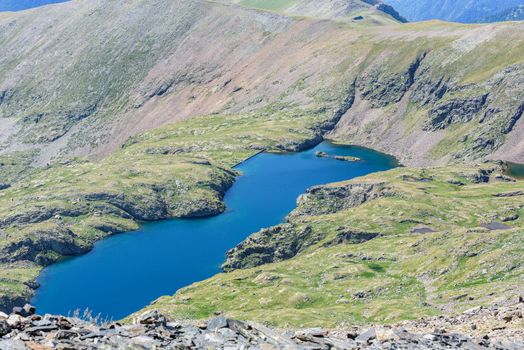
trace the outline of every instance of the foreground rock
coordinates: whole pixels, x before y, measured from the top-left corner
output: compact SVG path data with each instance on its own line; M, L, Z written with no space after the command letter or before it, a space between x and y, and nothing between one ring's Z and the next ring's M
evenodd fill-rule
M202 349L446 349L454 348L473 349L520 349L524 347L523 304L520 299L518 303L487 308L478 307L455 317L438 317L426 320L409 321L393 326L380 326L368 328L348 327L332 330L325 330L318 328L299 330L275 330L260 324L227 319L221 316L204 323L172 322L155 310L147 311L134 319L132 324L123 325L118 323L99 325L77 318L47 315L41 316L32 314L34 310L30 305L15 309L11 315L0 314L0 349L24 350L29 349Z

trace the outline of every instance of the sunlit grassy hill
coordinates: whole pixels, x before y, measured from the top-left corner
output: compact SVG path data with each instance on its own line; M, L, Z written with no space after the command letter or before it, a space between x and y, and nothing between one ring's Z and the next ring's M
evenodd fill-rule
M223 313L230 317L263 321L279 326L318 326L331 327L344 324L388 323L445 313L454 314L478 305L488 305L516 298L524 277L523 244L524 182L508 182L497 165L487 164L478 168L454 167L419 170L403 168L367 176L353 181L315 188L299 199L298 207L278 229L262 230L231 251L225 265L228 269L239 268L185 288L172 297L162 297L149 307L159 309L175 318L210 318L216 313Z

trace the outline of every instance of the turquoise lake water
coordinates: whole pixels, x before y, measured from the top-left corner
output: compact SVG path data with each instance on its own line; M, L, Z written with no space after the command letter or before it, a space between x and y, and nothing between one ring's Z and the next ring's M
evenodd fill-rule
M27 9L55 3L59 3L69 1L67 0L0 0L0 11L18 11Z
M313 149L303 152L291 154L261 154L236 167L243 173L227 193L225 199L228 209L225 213L211 218L195 219L176 219L144 224L138 231L117 235L97 243L90 253L55 264L45 269L38 280L41 285L32 301L39 313L67 314L77 309L84 310L88 308L96 314L115 319L120 319L141 308L163 295L172 295L180 288L209 277L219 272L227 250L235 246L252 233L262 228L280 223L289 212L294 209L297 197L310 186L345 180L375 172L391 169L397 165L395 159L380 153L359 147L341 146L324 142ZM323 151L333 155L355 156L361 158L362 162L349 162L315 157L315 151Z
M508 175L515 177L515 178L524 179L524 164L521 164L508 162Z

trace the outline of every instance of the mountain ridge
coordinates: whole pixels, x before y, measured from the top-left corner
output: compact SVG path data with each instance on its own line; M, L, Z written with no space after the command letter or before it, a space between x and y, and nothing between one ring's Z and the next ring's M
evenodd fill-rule
M341 19L351 17L356 18L363 17L362 10L367 15L374 15L378 14L387 15L400 22L406 22L406 20L392 7L379 0L325 0L320 2L309 0L295 0L277 1L271 2L255 0L220 0L225 3L233 3L239 5L270 11L280 12L286 15L320 18Z

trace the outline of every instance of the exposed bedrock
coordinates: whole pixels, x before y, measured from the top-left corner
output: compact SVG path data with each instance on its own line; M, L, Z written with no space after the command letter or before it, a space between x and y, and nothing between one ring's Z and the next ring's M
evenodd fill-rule
M9 244L0 250L0 263L11 263L23 261L34 262L43 266L48 265L56 260L58 256L71 256L83 254L90 250L90 246L81 245L81 242L76 240L76 236L73 232L58 226L54 229L49 229L32 232L31 236L19 241Z
M453 317L436 317L425 320L407 321L401 324L371 327L353 326L346 325L337 329L324 329L320 328L279 330L254 322L239 321L220 316L205 322L196 323L175 321L155 310L146 311L133 318L133 322L125 324L115 323L99 325L94 317L81 318L34 314L34 308L30 305L15 309L13 313L0 315L0 348L18 350L51 348L84 350L105 349L371 349L448 349L453 348L510 350L522 347L522 333L517 328L522 319L522 303L508 303L502 306L486 308L478 307ZM493 330L485 330L485 324L489 324Z
M231 271L237 269L247 268L289 259L302 252L309 247L318 243L325 237L324 233L315 231L308 224L303 224L299 221L304 217L334 213L360 205L377 198L394 195L393 191L384 184L367 184L349 184L342 186L318 186L310 189L298 199L296 209L287 216L287 223L262 230L252 235L234 248L227 252L227 260L222 266L224 271ZM378 233L359 232L344 228L339 228L339 234L328 245L361 243L379 236Z
M435 70L438 63L435 52L431 50L417 55L406 69L397 73L388 72L377 63L363 71L357 80L356 99L329 135L330 138L375 148L398 157L403 164L421 166L444 164L450 162L473 163L481 159L495 158L524 163L524 150L521 143L523 130L524 98L524 66L519 64L504 68L487 81L466 84L458 79L443 72L436 74Z

